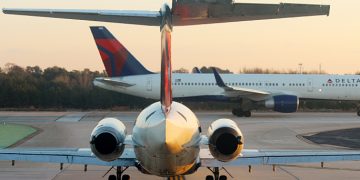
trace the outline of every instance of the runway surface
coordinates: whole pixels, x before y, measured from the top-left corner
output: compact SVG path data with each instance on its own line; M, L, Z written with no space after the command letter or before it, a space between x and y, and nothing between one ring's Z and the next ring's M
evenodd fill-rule
M202 126L203 132L206 132L208 127L214 120L222 118L229 118L235 120L238 124L244 135L245 141L245 148L250 149L302 149L306 150L317 149L344 149L344 147L335 146L327 143L317 144L314 142L301 137L301 135L313 135L319 132L330 131L342 129L360 128L360 118L354 113L295 113L291 114L267 113L253 113L253 117L249 118L238 118L233 116L227 112L196 112ZM30 125L40 129L40 133L16 146L19 147L89 148L89 137L91 132L99 120L105 117L115 117L123 121L126 126L129 133L131 133L134 122L139 112L0 112L0 123L12 123ZM345 179L359 179L360 175L360 162L342 162L338 163L327 163L323 169L319 164L304 164L293 166L277 166L274 173L271 166L256 166L252 168L252 172L250 174L247 167L226 168L235 179ZM74 165L64 165L64 170L60 172L58 164L44 164L24 162L17 162L13 168L10 162L4 161L0 161L0 179L53 179L57 180L70 179L108 179L102 177L110 167L105 167L89 166L87 172L83 171L84 166ZM126 173L131 175L132 179L163 179L154 176L144 175L140 173L134 168L130 168ZM207 169L201 168L198 172L185 178L189 180L205 179L205 176L210 173ZM353 144L357 141L351 141ZM355 147L359 146L360 142Z

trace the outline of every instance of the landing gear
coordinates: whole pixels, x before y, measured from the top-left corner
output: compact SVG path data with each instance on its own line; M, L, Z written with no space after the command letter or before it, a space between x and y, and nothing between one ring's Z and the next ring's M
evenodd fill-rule
M220 171L219 167L211 168L208 167L208 168L213 174L213 176L210 175L206 176L206 180L227 180L227 176L223 175L220 176Z
M360 110L358 110L357 113L358 116L360 116Z
M108 180L130 180L130 176L126 174L125 175L121 175L129 168L127 167L124 168L120 167L116 167L116 175L110 175L108 178ZM112 169L114 168L111 168L108 172Z
M244 111L240 108L236 108L232 110L232 114L238 117L245 117L243 116L247 117L251 117L251 111Z

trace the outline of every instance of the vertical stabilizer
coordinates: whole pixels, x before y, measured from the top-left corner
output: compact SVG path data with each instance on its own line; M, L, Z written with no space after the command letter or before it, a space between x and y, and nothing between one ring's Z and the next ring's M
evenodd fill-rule
M90 27L92 33L98 49L103 62L107 73L109 77L113 77L126 76L134 75L153 74L149 71L125 48L105 27Z
M161 102L165 116L170 110L170 109L172 102L172 82L171 78L172 74L171 55L171 30L172 32L171 26L172 28L171 21L171 12L170 8L166 5L162 8L161 13L163 14L163 18L161 28L161 97Z

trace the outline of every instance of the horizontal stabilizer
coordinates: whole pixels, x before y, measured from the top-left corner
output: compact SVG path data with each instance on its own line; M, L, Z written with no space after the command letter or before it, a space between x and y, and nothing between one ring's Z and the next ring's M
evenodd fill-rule
M183 1L178 0L178 1L174 9L174 13L173 22L175 26L179 26L203 24L222 23L228 22L247 21L257 20L274 19L296 17L310 16L323 15L329 15L330 11L330 5L297 4L286 3L274 4L268 4L246 3L233 3L232 1L224 2L226 1L218 2L202 2L196 3L195 0L181 0Z
M173 2L172 17L173 26L180 26L206 24L256 20L273 19L322 15L329 15L330 11L330 5L299 4L284 3L276 4L241 3L233 3L232 0L225 1L201 0L178 0ZM4 8L3 11L6 14L26 15L31 16L47 17L69 19L85 20L107 22L153 26L160 26L162 16L160 11L117 10L98 10L56 9L30 9Z
M155 26L159 26L160 22L160 15L159 11L148 11L126 10L89 10L67 9L24 9L8 8L4 8L3 11L6 14L26 15L30 16L47 17L67 19L87 20L105 22L109 22L129 24L142 25Z

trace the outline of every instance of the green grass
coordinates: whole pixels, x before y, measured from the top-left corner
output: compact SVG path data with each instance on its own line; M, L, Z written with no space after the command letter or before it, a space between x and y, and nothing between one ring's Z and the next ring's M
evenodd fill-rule
M37 131L37 130L29 126L12 124L7 124L1 123L0 126L0 149L8 147L27 137L28 136Z

